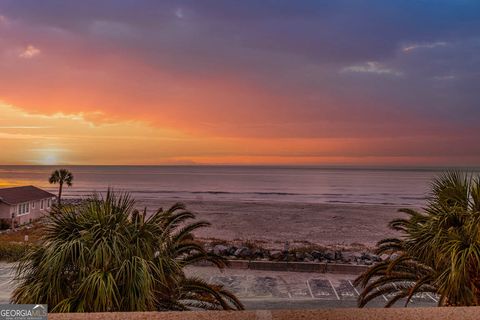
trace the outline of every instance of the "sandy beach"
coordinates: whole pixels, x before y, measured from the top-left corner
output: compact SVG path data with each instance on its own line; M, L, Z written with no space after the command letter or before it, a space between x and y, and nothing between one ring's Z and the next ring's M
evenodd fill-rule
M266 246L277 247L282 246L287 241L294 245L299 245L309 243L329 246L336 245L347 246L361 244L369 247L374 246L377 241L395 234L387 226L389 221L402 215L396 206L374 205L328 204L274 202L276 203L254 202L210 201L183 201L188 209L197 213L199 219L207 220L213 225L209 228L205 228L198 233L199 237L208 239L237 240L255 240ZM146 200L137 202L139 206L147 206L150 210L159 207L165 208L176 201L173 200Z

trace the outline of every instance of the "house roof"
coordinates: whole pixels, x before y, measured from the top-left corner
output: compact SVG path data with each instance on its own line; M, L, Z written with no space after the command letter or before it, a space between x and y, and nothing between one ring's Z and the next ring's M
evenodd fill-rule
M25 202L55 197L55 195L51 193L41 189L34 186L23 186L19 187L7 188L0 189L0 202L3 202L12 205Z

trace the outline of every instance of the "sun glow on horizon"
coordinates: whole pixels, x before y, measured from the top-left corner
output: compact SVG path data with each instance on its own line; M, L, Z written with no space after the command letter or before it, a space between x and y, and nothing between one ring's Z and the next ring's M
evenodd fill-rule
M235 138L192 135L168 129L159 129L142 122L114 122L94 124L79 115L58 114L48 115L31 114L12 106L0 104L0 135L5 150L0 157L0 164L38 164L42 165L77 164L141 164L149 165L164 164L240 164L244 165L255 164L270 165L274 164L325 165L380 164L384 165L415 164L427 165L432 163L443 164L446 160L440 155L420 156L416 157L400 155L396 156L382 155L382 149L388 148L392 140L388 138L371 138L367 141L361 138L323 138L319 139L311 138L292 139L288 138ZM376 156L365 156L357 152L358 148L378 148ZM474 164L475 158L462 157Z
M42 165L56 165L61 164L62 161L60 159L60 153L58 149L52 149L54 148L50 149L47 149L33 150L33 152L39 154L38 159L39 160L32 160L32 162Z

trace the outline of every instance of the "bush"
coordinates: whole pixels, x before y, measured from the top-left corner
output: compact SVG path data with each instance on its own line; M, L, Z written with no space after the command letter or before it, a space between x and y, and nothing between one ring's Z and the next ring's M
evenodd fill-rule
M31 245L27 245L22 243L0 243L0 261L5 261L12 262L20 260L25 254L27 250L27 248Z
M8 220L6 219L0 219L0 230L6 230L10 228L10 224Z
M94 194L90 200L79 206L54 206L54 214L46 216L39 245L28 251L17 264L16 271L17 286L11 297L12 302L22 304L41 303L48 304L50 312L90 312L188 310L192 309L225 310L243 309L241 302L231 293L220 286L188 275L184 269L195 263L205 261L220 267L226 266L227 261L223 258L207 252L201 243L196 241L193 232L210 224L204 221L189 222L196 217L181 204L176 204L166 211L159 209L149 217L135 209L135 201L126 194L116 194L109 190L104 198Z

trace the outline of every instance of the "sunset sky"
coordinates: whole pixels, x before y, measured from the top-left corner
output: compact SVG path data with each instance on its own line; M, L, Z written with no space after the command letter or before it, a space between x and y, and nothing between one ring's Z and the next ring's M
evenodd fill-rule
M271 1L263 0L221 1L57 0L0 0L0 164L299 164L322 165L448 165L471 166L480 164L480 0L422 1L342 1Z

